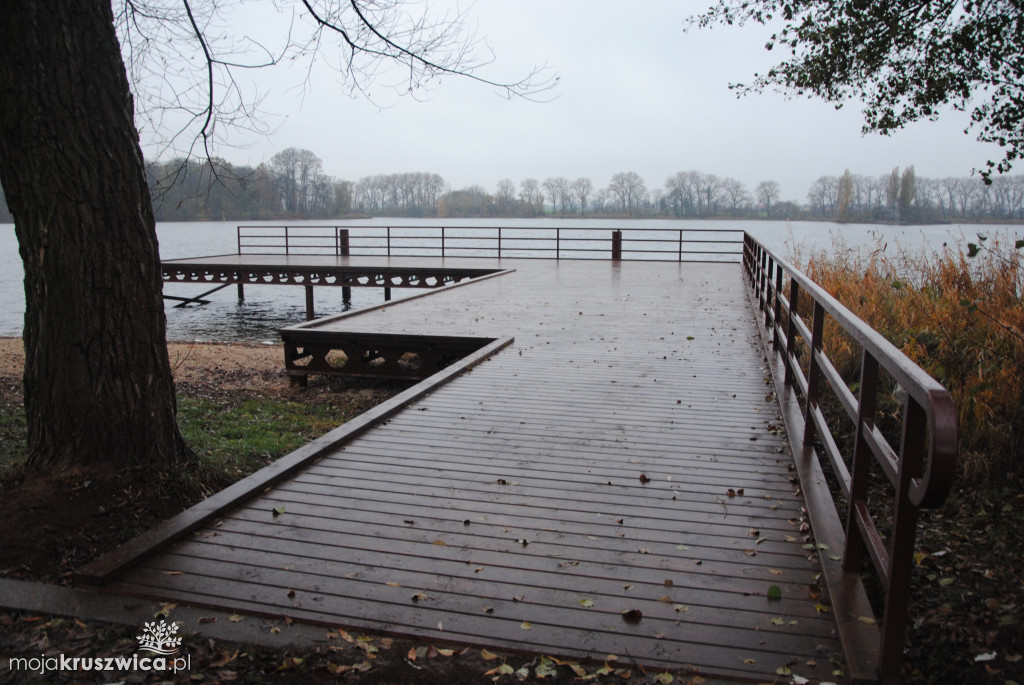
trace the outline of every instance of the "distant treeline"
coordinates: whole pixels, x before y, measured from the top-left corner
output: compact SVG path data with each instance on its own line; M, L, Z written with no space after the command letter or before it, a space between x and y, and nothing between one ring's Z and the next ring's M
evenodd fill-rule
M978 178L953 177L940 179L917 177L913 166L878 176L855 175L848 170L839 176L822 176L809 188L805 204L782 199L777 181L762 181L752 190L736 179L695 171L673 173L660 187L650 187L637 172L616 173L606 187L595 187L590 178L501 179L492 192L478 185L453 190L439 174L418 172L367 176L352 182L324 174L322 161L310 150L288 148L257 167L236 166L222 159L199 161L174 160L147 165L147 173L158 221L274 219L325 219L359 215L410 217L490 217L589 216L709 218L829 219L842 221L928 223L952 221L1024 220L1024 175L998 176L987 186ZM6 205L0 196L0 221L12 221Z

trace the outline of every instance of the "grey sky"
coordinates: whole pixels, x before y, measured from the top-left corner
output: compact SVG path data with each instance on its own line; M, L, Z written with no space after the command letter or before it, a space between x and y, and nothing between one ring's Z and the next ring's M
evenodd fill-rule
M232 162L258 164L286 147L309 148L323 159L325 173L351 181L370 174L415 171L438 172L455 188L478 183L493 193L498 179L589 176L599 189L618 171L637 171L651 188L660 188L670 174L691 169L737 178L752 190L762 179L779 181L783 198L803 202L810 184L821 175L839 175L846 169L871 176L913 163L919 177L966 176L999 153L962 132L968 115L949 110L939 122L922 122L891 137L862 136L860 108L854 102L839 111L822 101L788 98L775 93L737 98L726 86L766 70L781 54L764 51L766 31L762 26L683 32L684 18L706 7L703 2L580 0L479 0L466 12L481 38L494 49L495 61L477 71L484 78L515 80L545 62L560 79L551 102L541 103L503 99L491 87L453 76L433 84L423 101L397 96L389 85L402 77L382 76L372 90L375 103L346 95L331 72L317 69L305 94L292 86L301 76L262 82L265 109L283 117L269 138L232 139L238 147L221 147L215 151Z

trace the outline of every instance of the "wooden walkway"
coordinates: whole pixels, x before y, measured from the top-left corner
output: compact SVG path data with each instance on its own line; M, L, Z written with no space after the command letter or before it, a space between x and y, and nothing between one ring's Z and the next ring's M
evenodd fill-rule
M728 678L775 679L786 668L804 677L834 680L830 656L841 653L826 596L815 590L819 564L803 546L800 494L740 266L661 262L458 260L463 265L515 271L358 314L311 322L316 328L377 333L515 338L514 343L358 436L335 446L322 459L142 562L116 572L107 590L277 617L447 641L602 661L612 653L622 662Z

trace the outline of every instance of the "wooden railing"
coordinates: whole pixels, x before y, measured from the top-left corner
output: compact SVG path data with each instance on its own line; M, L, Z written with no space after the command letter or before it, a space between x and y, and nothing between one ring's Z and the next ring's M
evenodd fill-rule
M957 432L955 408L948 392L895 347L787 261L780 258L755 239L745 233L743 263L756 303L763 315L763 333L818 548L853 679L871 679L872 668L883 682L898 682L902 664L918 509L941 505L949 492L956 472ZM861 350L859 389L856 396L826 353L826 320L838 326ZM882 385L893 385L903 407L884 418L889 422L896 413L900 434L898 450L883 433L880 403ZM884 606L879 617L873 617L859 576L866 551L884 590ZM852 422L853 434L846 458L831 427L824 406L834 407ZM870 492L880 479L872 481L871 470L876 464L891 485L892 503L869 510L876 499ZM845 504L845 522L840 522L833 494L826 484L829 471Z
M544 259L641 259L679 261L739 261L742 249L742 230L733 228L678 229L674 228L631 228L624 230L566 226L539 227L493 226L371 226L367 225L313 226L248 225L237 227L238 254L335 255L350 254L362 256L525 258Z

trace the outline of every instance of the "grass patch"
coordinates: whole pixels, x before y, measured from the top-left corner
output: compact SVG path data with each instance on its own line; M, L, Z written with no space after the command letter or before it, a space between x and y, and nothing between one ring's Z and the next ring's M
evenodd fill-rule
M178 395L178 421L183 437L199 457L200 471L216 483L232 482L259 469L371 408L380 401L381 397L336 395L300 396L297 400L256 396L240 399L224 397L194 397ZM24 407L19 397L2 397L0 401L0 477L25 463L27 430Z
M331 404L315 404L277 399L251 398L235 404L221 400L197 398L178 398L178 423L184 438L200 458L205 466L233 478L239 478L260 468L331 430L352 416L351 409Z
M20 399L5 399L0 399L0 475L4 474L13 466L24 462L26 455L26 444L27 428L24 407Z

